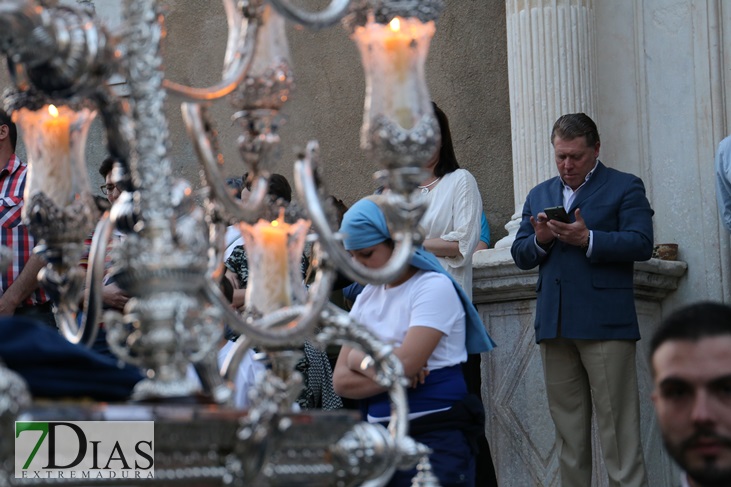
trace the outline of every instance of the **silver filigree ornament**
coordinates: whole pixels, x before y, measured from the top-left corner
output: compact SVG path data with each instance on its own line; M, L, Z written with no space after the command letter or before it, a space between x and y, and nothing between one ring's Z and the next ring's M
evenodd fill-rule
M3 3L15 4L4 9L0 24L0 50L13 61L11 72L17 86L31 86L38 91L57 98L70 99L84 94L90 95L97 91L111 73L114 63L110 62L115 56L114 46L106 29L94 16L90 9L57 5L44 9L35 8L33 3L21 0L9 0Z
M436 117L428 113L421 118L415 127L409 130L405 130L391 120L383 116L377 117L371 126L369 132L365 134L366 146L377 160L382 161L385 167L389 169L396 169L406 167L420 167L424 161L428 161L438 148L439 140L439 127Z
M353 0L348 13L343 19L343 24L349 32L353 32L356 27L365 25L371 18L376 22L382 24L388 24L396 17L417 19L424 23L437 20L444 9L444 0Z
M174 236L166 252L158 246L162 243L140 238L134 234L129 235L122 244L112 248L113 265L110 271L118 285L134 296L127 304L124 315L111 312L104 314L108 329L108 341L114 352L125 360L145 368L148 372L148 378L136 386L133 396L138 399L187 396L200 390L200 385L187 375L187 364L201 361L208 354L212 353L222 334L221 314L203 299L202 289L207 285L205 277L208 264L206 253L208 247L207 228L203 211L195 205L190 188L181 180L173 190L173 201L178 201L171 216L175 218Z
M361 327L342 317L336 318L325 308L334 276L333 266L323 265L304 305L292 305L267 313L259 319L241 320L222 299L209 276L209 246L205 217L191 205L191 195L175 183L168 154L168 125L163 111L167 90L197 103L226 97L245 78L252 53L243 45L257 37L257 22L240 18L257 11L261 2L224 0L230 31L222 84L201 91L165 81L159 43L164 34L158 0L124 0L124 26L119 39L109 39L101 29L85 29L73 9L56 9L57 2L43 2L38 9L31 0L6 0L7 15L0 15L0 47L19 65L17 80L40 86L42 91L77 92L81 97L98 96L90 80L106 83L99 73L118 72L129 82L129 100L108 111L107 129L119 125L109 152L126 156L128 146L130 183L120 198L124 211L116 204L111 219L127 236L112 254L116 264L112 270L121 288L133 297L122 314L106 315L110 344L120 356L145 368L148 378L134 391L137 399L164 399L191 395L196 389L186 376L188 363L210 364L220 332L222 314L259 347L269 351L273 361L272 377L256 388L249 417L240 424L235 451L226 457L224 466L204 471L177 466L160 473L164 481L193 479L212 474L240 486L266 468L271 482L297 474L316 477L335 471L336 465L285 459L264 466L273 448L285 446L296 422L283 411L301 385L298 373L289 373L293 357L284 351L310 334L316 323L329 320L357 329ZM424 208L404 195L415 186L424 155L416 146L421 138L429 138L428 130L414 130L431 111L426 90L415 90L417 109L388 119L410 133L378 128L385 142L375 141L382 167L393 152L393 160L385 164L392 177L391 188L397 191L384 202L397 246L393 261L383 270L358 274L373 282L385 282L405 264L422 237L415 231L414 218ZM376 486L384 481L395 466L413 465L425 452L406 436L406 403L401 367L390 349L364 339L378 370L377 381L392 390L393 434L379 430L363 434L364 438L342 442L341 451L352 448L357 454L376 456L349 473ZM262 161L271 147L254 141L259 138L278 143L275 102L286 99L290 80L288 67L275 64L258 73L254 69L239 96L250 100L237 108L252 143L248 153ZM270 0L269 4L286 17L315 28L335 23L346 11L350 0L334 0L320 13L303 12L287 0ZM300 192L305 192L309 212L318 223L321 239L328 240L332 232L319 226L325 220L311 168L304 164L298 177ZM425 22L432 2L390 2L369 3L386 5L382 16L404 15L407 28L411 19ZM428 43L410 39L400 57L409 63L410 50L425 51ZM328 456L329 451L292 442L301 454ZM206 173L209 186L223 185L212 171ZM350 258L339 254L338 267L350 268ZM194 124L188 131L198 138L204 129ZM342 336L358 341L360 335L341 330ZM20 40L18 49L6 40L14 36ZM374 115L372 127L387 126ZM411 151L402 149L397 144L411 144ZM102 55L115 49L115 58ZM337 475L345 474L349 468L339 468ZM84 69L94 75L84 78ZM250 22L251 30L240 28ZM393 449L387 445L392 435ZM273 36L284 39L284 32Z
M232 118L242 127L242 133L238 141L240 154L252 177L258 176L263 170L264 174L279 156L280 140L278 130L282 122L279 112L283 105L288 101L294 86L284 20L270 5L261 8L256 44L250 69L242 83L230 96L230 103L236 111Z
M268 67L258 76L251 75L247 77L239 88L230 95L230 101L232 106L241 108L243 110L251 110L264 109L279 110L288 99L294 87L293 74L288 61L281 58L276 65Z
M391 22L393 18L397 17L410 18L415 18L424 23L437 20L443 10L444 6L443 0L373 0L374 21L384 24Z

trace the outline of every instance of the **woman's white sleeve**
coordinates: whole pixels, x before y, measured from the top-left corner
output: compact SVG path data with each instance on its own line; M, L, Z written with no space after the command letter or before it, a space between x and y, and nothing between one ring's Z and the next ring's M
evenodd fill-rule
M453 213L454 229L441 237L444 241L455 241L459 243L459 250L461 255L445 258L451 267L461 267L472 260L465 257L472 255L479 241L481 228L482 200L475 178L466 170L457 170L461 173L455 189L455 198L452 204Z

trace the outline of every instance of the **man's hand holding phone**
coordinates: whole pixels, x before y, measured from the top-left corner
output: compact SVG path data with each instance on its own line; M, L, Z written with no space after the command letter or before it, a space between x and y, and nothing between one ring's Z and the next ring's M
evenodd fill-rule
M536 237L536 241L544 250L548 249L556 237L556 232L549 226L550 218L545 211L540 213L535 217L531 216L530 221L534 229Z
M545 208L544 212L538 213L538 220L532 220L533 225L536 232L536 239L539 245L544 246L549 244L553 239L557 239L565 243L581 247L587 247L590 233L586 225L579 209L574 211L575 221L570 224L570 217L562 206Z
M544 209L544 213L546 214L548 220L554 220L559 221L565 223L571 223L569 216L563 206L558 206L554 207L549 207Z

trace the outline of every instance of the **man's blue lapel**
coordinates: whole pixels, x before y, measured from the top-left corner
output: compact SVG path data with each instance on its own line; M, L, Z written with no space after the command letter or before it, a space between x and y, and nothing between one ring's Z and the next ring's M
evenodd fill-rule
M599 161L597 161L597 167L588 182L581 188L572 204L571 208L566 211L571 215L572 215L576 208L581 208L584 201L607 183L608 177L608 172L603 164Z

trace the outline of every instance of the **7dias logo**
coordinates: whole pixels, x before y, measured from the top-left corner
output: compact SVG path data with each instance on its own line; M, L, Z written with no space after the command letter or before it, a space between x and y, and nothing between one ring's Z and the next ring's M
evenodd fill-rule
M154 479L154 421L113 422L101 421L73 422L20 422L15 422L15 478L44 479Z

